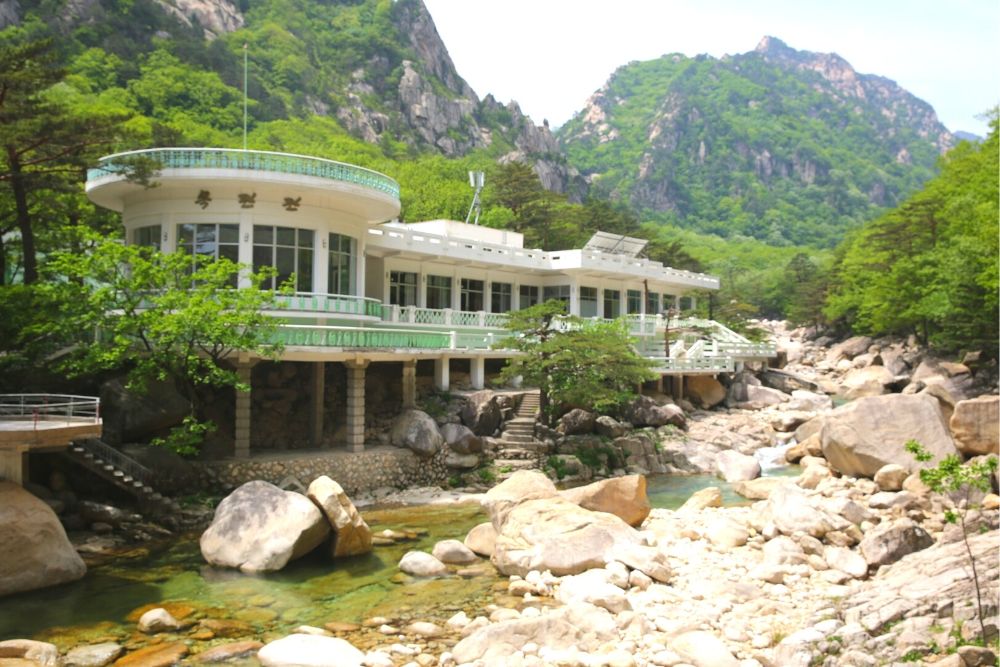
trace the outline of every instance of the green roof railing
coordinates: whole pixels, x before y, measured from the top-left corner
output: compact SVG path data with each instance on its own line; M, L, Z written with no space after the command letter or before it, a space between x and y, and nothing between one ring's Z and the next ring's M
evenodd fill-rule
M364 186L389 195L398 200L400 189L399 184L393 179L378 172L361 167L322 158L277 152L214 148L155 148L119 153L102 157L98 167L88 170L88 182L109 176L125 176L136 160L151 161L163 169L233 169L309 176Z

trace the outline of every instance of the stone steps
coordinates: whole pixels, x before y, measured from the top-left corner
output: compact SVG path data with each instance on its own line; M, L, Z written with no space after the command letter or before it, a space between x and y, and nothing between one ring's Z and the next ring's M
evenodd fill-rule
M155 512L164 513L173 513L181 510L180 505L158 492L147 483L135 479L126 471L121 469L111 462L103 460L100 455L89 449L87 445L78 442L73 444L65 453L74 462L124 490L134 497L150 506ZM128 462L138 464L118 451L115 455Z
M537 468L536 463L533 459L496 459L494 462L494 466L499 469L510 469L511 472L519 470L529 470Z

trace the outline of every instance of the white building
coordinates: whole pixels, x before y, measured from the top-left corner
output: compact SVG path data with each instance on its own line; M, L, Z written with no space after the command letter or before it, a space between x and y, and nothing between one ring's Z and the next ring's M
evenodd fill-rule
M643 241L598 233L585 248L550 252L524 248L522 234L445 220L406 224L391 222L400 212L399 185L387 176L359 167L313 157L234 149L160 148L108 156L88 176L86 192L94 203L122 213L127 242L154 246L162 250L228 258L254 267L275 266L278 285L294 273L296 293L280 312L284 360L312 362L316 433L322 433L324 363L339 362L347 366L346 441L352 451L364 448L364 376L369 363L403 362L403 404L414 404L417 360L434 360L434 385L447 390L455 359L468 364L470 384L476 389L485 386L485 360L509 358L512 352L492 347L504 334L505 313L553 298L565 300L572 314L600 318L628 317L640 351L657 360L661 375L727 372L740 362L773 355L772 347L753 344L716 323L701 322L715 332L704 340L675 342L667 355L664 349L666 314L693 307L692 290L719 289L717 277L674 269L638 256ZM242 393L236 401L236 456L248 456L250 449L250 396ZM131 159L150 158L162 166L151 189L124 177ZM238 370L247 381L255 359L238 359Z

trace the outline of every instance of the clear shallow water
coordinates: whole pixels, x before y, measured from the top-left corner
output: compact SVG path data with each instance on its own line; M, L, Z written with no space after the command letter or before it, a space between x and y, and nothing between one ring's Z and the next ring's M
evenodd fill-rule
M427 530L427 535L416 540L376 549L372 554L334 562L317 553L294 562L280 572L260 577L208 567L201 557L196 534L154 547L143 547L124 553L113 561L91 567L85 579L67 585L0 598L0 639L29 637L54 643L64 651L83 643L118 640L131 648L144 644L147 638L135 632L135 623L145 607L166 606L176 615L187 614L190 620L203 618L233 620L247 624L246 636L278 637L303 624L320 626L331 621L359 622L373 616L442 622L461 609L473 616L493 598L492 587L499 580L490 566L487 574L468 579L454 577L426 580L412 579L398 573L397 562L410 549L430 551L436 541L451 538L462 539L473 526L487 519L475 503L362 511L373 530ZM711 485L721 487L726 505L748 502L731 491L730 485L710 475L676 476L649 476L647 490L653 507L676 509L694 492ZM198 650L235 638L217 640L206 639Z

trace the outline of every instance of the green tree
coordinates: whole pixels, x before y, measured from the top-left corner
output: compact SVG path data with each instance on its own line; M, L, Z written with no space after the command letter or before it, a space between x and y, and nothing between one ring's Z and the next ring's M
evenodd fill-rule
M978 348L996 350L998 342L998 292L997 241L1000 204L998 121L994 112L989 137L979 146L964 142L944 157L940 175L900 206L865 227L845 242L835 269L835 280L825 311L828 318L841 321L860 333L915 333L923 342L952 350Z
M511 312L506 327L513 335L498 344L503 347L518 350L521 354L512 358L501 374L502 379L510 380L520 377L526 384L539 387L541 415L549 425L563 410L572 407L583 407L600 412L612 410L624 404L633 395L637 384L655 377L648 362L635 352L624 321L592 323L565 314L565 303L555 300L550 300L523 310Z
M0 186L5 195L0 211L0 239L13 230L17 231L24 283L38 281L38 255L49 248L39 248L37 241L41 228L57 224L53 217L39 214L37 208L59 193L75 191L87 165L101 153L109 149L126 114L121 108L98 104L88 107L80 104L74 89L59 85L66 73L58 63L52 39L32 39L23 29L9 28L0 33ZM7 249L0 246L0 281L8 279Z
M963 463L958 455L952 454L940 461L936 467L920 469L919 477L934 493L949 496L949 504L954 505L944 510L944 521L959 526L969 560L976 592L977 613L983 640L987 638L979 577L975 559L968 540L968 528L966 522L969 510L974 508L971 502L971 492L987 493L992 490L992 483L998 467L998 460L994 455ZM918 441L911 440L905 443L905 448L921 463L925 464L931 461L933 457Z
M59 366L71 375L92 374L109 370L126 369L129 388L141 391L153 380L171 381L190 404L192 424L202 422L209 388L234 387L245 389L230 364L242 353L274 358L282 347L276 343L280 320L263 312L276 309L275 292L255 287L274 273L249 274L246 268L224 259L208 260L179 253L159 253L150 248L123 245L113 240L101 239L85 254L58 253L51 261L51 271L62 280L45 284L51 301L62 304L62 315L53 322L41 324L30 333L76 344ZM250 285L234 287L238 274Z

